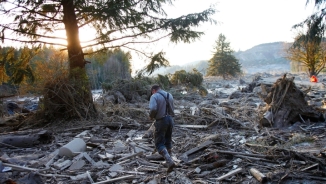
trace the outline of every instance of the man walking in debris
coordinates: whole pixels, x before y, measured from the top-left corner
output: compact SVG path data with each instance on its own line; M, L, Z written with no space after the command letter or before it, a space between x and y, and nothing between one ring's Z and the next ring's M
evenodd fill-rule
M172 134L174 123L172 116L174 116L174 111L173 96L165 91L161 89L159 85L154 84L151 89L152 97L151 95L149 104L150 114L150 118L151 120L155 119L157 121L154 123L155 127L155 135L154 133L155 141L155 146L157 151L163 156L166 161L168 167L167 172L171 172L175 166L175 164L170 156L172 152Z

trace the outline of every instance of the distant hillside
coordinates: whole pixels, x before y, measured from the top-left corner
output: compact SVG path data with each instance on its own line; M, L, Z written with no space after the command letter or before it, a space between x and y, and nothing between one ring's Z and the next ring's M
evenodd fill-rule
M235 53L236 58L239 59L239 60L241 64L244 68L248 67L265 65L276 64L288 64L291 62L285 58L286 56L286 50L290 47L292 43L279 42L275 42L273 43L268 43L262 44L252 47L252 48L245 51L240 51Z
M271 72L272 70L281 72L290 70L290 61L286 59L286 50L290 47L292 43L280 42L275 42L273 43L266 43L255 46L245 51L239 51L234 53L235 57L238 59L242 66L242 69L247 73L263 72L266 71ZM208 60L203 60L201 61L194 61L185 65L178 65L165 68L162 68L157 71L153 73L153 75L160 74L164 74L173 73L176 71L181 70L192 71L193 68L195 68L199 71L205 75L208 64Z

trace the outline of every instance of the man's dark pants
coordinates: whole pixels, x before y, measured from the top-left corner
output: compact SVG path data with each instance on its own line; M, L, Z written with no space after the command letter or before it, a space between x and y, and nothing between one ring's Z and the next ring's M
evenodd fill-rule
M155 140L155 146L157 150L159 153L165 148L169 150L170 149L172 149L172 133L174 125L174 121L172 117L170 116L166 116L156 121L154 125L155 127L155 132L154 136Z

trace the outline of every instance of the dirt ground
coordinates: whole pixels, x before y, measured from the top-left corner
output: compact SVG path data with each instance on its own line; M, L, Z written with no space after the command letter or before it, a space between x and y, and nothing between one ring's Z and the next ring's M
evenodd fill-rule
M153 122L148 120L148 101L140 101L136 103L121 103L117 104L105 103L99 99L97 106L100 116L98 120L49 123L43 123L40 127L38 122L22 124L23 120L32 117L28 114L18 114L8 117L4 117L0 123L1 130L0 137L0 183L38 184L45 183L53 184L94 183L141 183L148 184L165 183L196 184L225 183L303 183L315 184L326 182L326 121L316 121L307 117L301 117L297 122L290 122L287 126L281 127L265 126L260 123L266 112L268 104L260 97L264 92L264 86L273 85L282 75L272 75L263 73L227 81L217 78L205 78L204 85L210 92L204 98L194 91L185 91L184 94L175 98L175 124L173 136L173 152L172 156L177 165L173 172L167 174L164 159L155 151L151 126ZM324 116L325 112L323 107L326 94L322 80L322 75L319 83L309 83L304 75L287 75L296 77L294 81L297 87L304 92L307 103ZM65 151L66 147L76 151L71 152ZM19 125L19 130L13 129Z

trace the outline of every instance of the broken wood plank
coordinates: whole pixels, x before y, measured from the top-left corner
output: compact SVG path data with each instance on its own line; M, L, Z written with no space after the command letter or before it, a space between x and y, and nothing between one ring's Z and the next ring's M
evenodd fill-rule
M87 176L91 183L93 184L94 182L94 181L91 176L89 172L90 171L86 171Z
M242 168L238 168L238 169L231 171L224 175L216 179L218 181L220 181L234 175L242 171Z
M206 165L199 166L200 170L211 170L216 168L225 166L229 161L225 159L224 159L208 164L204 164Z
M79 180L86 179L88 177L87 174L88 173L82 173L84 174L80 174L76 176L70 176L70 179L74 181Z
M63 170L69 167L72 163L72 161L70 160L66 160L64 161L59 163L55 163L53 164L54 168L58 169L59 170Z
M138 159L138 162L143 165L150 166L157 169L158 168L161 166L158 164L152 163L147 161L143 159Z
M55 151L50 154L45 158L44 159L44 160L47 159L51 158L49 159L51 160L48 160L46 164L45 165L46 168L49 168L50 166L54 161L57 157L59 152L59 149L56 149Z
M279 163L271 160L270 160L262 158L251 157L247 156L239 155L235 155L233 156L241 158L246 159L258 161L262 161L272 163Z
M249 170L252 175L260 182L266 182L267 181L267 177L258 170L254 168L252 168Z
M146 154L146 159L151 160L164 160L163 156L157 153L153 153L155 154L147 155Z
M236 155L241 155L254 157L261 158L271 159L275 157L275 156L260 155L258 154L250 154L238 152L225 151L221 150L216 150L217 153L227 154Z
M120 162L116 163L117 164L123 164L130 161L130 159L125 159L127 160L124 160Z
M318 166L320 164L316 163L312 165L305 168L301 169L301 171L305 171L314 167Z
M175 125L176 127L187 128L201 129L205 129L209 127L206 125Z
M130 174L141 174L142 175L147 173L143 172L131 171L127 171L120 170L115 172L118 172Z
M103 184L110 183L118 181L127 179L131 179L134 178L134 175L125 175L127 176L118 177L120 178L109 179L107 180L94 183L92 184Z
M134 142L131 142L128 144L134 148L135 147L137 147L150 152L154 152L154 149L144 145L140 145Z
M4 163L1 164L4 166L11 167L15 170L24 171L38 171L38 169L26 167L12 164Z
M84 156L92 165L96 165L96 163L85 151L83 154Z
M326 181L326 178L325 177L321 177L308 175L301 175L293 174L289 174L288 177L295 178L304 179L302 178L307 179L312 179L317 180Z
M118 159L117 161L121 161L127 159L137 156L141 155L144 153L142 151L128 156L123 157Z
M210 145L214 143L213 141L209 140L207 141L206 141L198 146L187 151L180 156L181 157L179 158L185 162L189 161L188 160L188 155L190 155L196 152L208 147Z
M75 138L82 138L86 136L89 131L90 130L84 130L84 131L75 136Z

